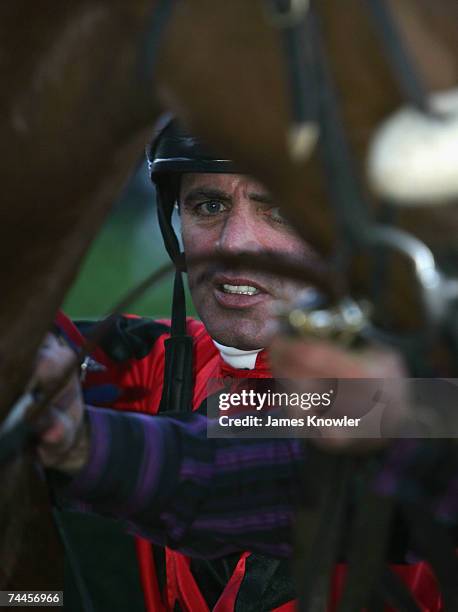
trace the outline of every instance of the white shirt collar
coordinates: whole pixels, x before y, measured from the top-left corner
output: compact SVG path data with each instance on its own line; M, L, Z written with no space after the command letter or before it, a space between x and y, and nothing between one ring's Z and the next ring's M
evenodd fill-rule
M246 350L238 349L234 347L229 347L221 344L214 340L213 342L220 353L223 360L232 367L238 369L249 369L251 370L255 368L256 360L258 354L262 349Z

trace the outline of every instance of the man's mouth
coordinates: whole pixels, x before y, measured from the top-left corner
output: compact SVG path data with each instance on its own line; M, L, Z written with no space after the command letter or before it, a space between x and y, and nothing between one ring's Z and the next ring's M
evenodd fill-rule
M225 293L229 294L246 295L252 296L261 293L256 287L249 285L238 285L223 283L225 284L220 285L221 290Z
M215 297L218 303L225 308L230 309L246 309L254 306L271 298L270 292L256 281L249 278L240 277L236 278L224 275L216 275L213 279Z

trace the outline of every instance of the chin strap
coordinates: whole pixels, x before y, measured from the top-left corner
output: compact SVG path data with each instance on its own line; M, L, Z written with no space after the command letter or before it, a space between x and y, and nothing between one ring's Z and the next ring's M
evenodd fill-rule
M171 326L171 336L165 343L164 385L159 409L159 413L172 412L192 412L193 384L193 340L186 332L186 303L182 272L186 269L184 253L180 251L179 241L173 229L171 219L173 210L165 211L164 201L172 202L176 201L178 187L175 183L171 185L164 184L157 191L158 204L157 209L159 224L167 251L175 265L176 269L173 294Z
M193 344L192 337L186 334L186 307L184 287L181 271L176 270L173 295L171 337L165 341L165 351L164 382L162 396L159 411L161 413L173 411L178 412L192 412L193 384Z

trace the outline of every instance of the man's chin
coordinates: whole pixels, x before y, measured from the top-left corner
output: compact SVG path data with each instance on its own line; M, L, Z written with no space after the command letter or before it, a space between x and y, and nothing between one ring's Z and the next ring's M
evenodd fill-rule
M210 336L221 344L243 350L252 350L265 348L270 343L271 335L271 300L256 305L249 309L224 308L214 299L205 299L199 305L195 299L196 309Z
M232 347L243 350L255 350L265 348L270 342L270 336L265 321L262 325L262 329L258 324L246 320L244 321L239 321L236 326L230 325L226 322L219 325L205 325L208 332L212 339L225 346Z
M220 336L216 337L213 335L211 335L213 340L224 346L234 348L245 351L260 350L264 349L265 345L257 342L251 343L246 343L243 339L234 337L226 336Z

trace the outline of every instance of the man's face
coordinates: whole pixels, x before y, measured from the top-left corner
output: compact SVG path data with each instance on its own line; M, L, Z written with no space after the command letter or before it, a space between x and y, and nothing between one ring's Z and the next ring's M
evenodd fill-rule
M188 260L193 257L223 253L234 254L245 252L282 254L293 258L299 263L313 257L313 252L291 228L280 215L278 207L264 187L244 174L183 174L181 185L180 203L183 245ZM210 335L221 344L246 350L262 348L268 345L272 305L275 300L291 298L299 288L296 283L261 272L233 270L216 265L210 261L202 264L188 266L189 285L196 309Z

